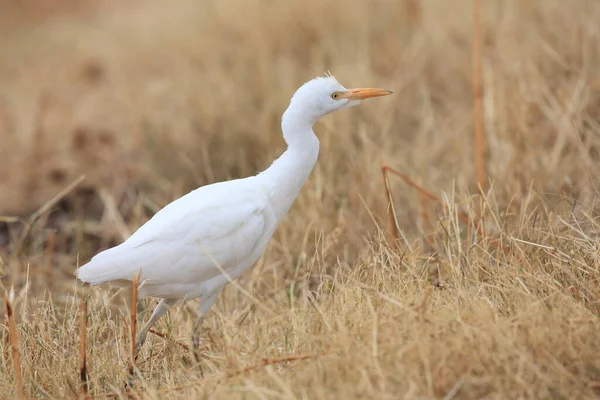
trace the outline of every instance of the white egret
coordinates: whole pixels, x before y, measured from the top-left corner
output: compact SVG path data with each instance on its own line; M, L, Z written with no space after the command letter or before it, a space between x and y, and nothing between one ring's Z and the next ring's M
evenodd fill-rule
M139 297L155 297L161 299L149 320L136 336L137 347L142 345L151 326L178 300L200 299L199 318L194 328L193 343L198 346L197 335L203 319L224 287L251 267L263 252L276 228L294 201L317 161L319 142L312 129L314 122L333 111L358 105L362 99L392 94L389 90L367 88L345 89L333 76L317 77L302 85L293 96L283 116L281 125L287 149L269 168L255 176L207 185L199 188L165 206L123 243L98 254L75 272L81 281L96 284L109 282L117 286L128 285L141 270Z

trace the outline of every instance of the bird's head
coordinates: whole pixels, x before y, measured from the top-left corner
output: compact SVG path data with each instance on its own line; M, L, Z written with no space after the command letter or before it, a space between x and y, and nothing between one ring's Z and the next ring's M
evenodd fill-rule
M390 95L391 91L382 89L366 88L345 89L331 74L325 76L316 78L302 85L295 93L291 100L290 107L307 119L314 121L334 111L358 105L360 101L369 98Z

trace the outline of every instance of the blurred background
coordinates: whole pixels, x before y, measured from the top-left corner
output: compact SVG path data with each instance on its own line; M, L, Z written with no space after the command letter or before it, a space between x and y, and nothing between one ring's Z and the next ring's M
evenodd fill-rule
M435 194L455 193L458 202L477 192L473 155L472 37L473 31L471 2L399 0L311 0L295 1L248 0L180 1L176 3L156 1L1 1L0 6L0 247L5 285L22 282L27 268L50 268L71 277L79 256L84 263L94 252L123 240L163 205L200 185L250 175L267 167L284 149L279 120L297 86L329 70L345 87L366 86L392 89L394 96L324 118L315 128L321 142L321 155L312 177L275 238L291 244L304 239L306 226L311 232L340 235L339 249L351 264L356 244L385 223L386 203L379 165L385 163L404 172ZM600 5L595 1L526 0L486 1L482 1L484 111L491 196L503 216L516 218L522 204L542 199L545 207L576 209L582 203L594 209L600 140ZM394 180L393 190L401 226L413 240L418 240L420 203L413 190ZM45 253L49 240L56 251Z
M600 258L598 254L598 172L600 165L600 2L596 0L481 0L481 76L488 187L482 196L477 186L474 149L473 0L182 0L176 1L0 0L0 290L15 288L14 307L22 359L26 393L36 398L78 397L81 376L88 377L92 394L106 394L128 383L130 299L126 290L110 291L76 283L73 271L97 252L123 241L163 206L198 186L251 175L265 168L285 150L279 121L294 91L304 82L330 71L346 87L381 87L395 93L322 118L315 127L322 151L311 177L254 268L224 290L207 318L201 371L187 346L198 303L177 307L160 321L138 361L140 386L150 398L363 398L597 398L600 393ZM380 170L385 163L445 201L442 208L394 175L389 179L401 237L390 241L389 204ZM16 392L6 324L0 332L0 395ZM77 355L87 331L90 374L81 374ZM88 325L77 334L79 301L88 301ZM309 356L265 367L264 360L305 354ZM457 211L466 212L481 229L457 219ZM150 309L154 300L145 299L137 306Z

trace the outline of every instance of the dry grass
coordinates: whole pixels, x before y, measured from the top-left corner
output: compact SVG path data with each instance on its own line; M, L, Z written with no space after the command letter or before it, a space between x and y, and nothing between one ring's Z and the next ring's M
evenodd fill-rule
M483 198L478 191L473 155L472 2L374 0L316 1L215 0L202 2L106 4L83 2L71 9L64 1L53 10L2 1L0 47L0 216L0 251L3 287L16 289L14 305L25 391L28 397L62 398L79 396L86 376L91 396L125 390L130 356L130 293L83 288L73 278L75 267L99 250L119 242L166 203L198 185L248 175L266 167L283 149L278 120L294 90L304 81L329 69L346 86L378 86L394 90L394 96L326 117L316 128L323 153L310 179L258 264L238 281L244 290L230 284L207 319L203 360L197 362L187 345L196 312L194 303L176 308L158 324L135 363L135 390L147 398L579 398L600 397L600 267L596 175L600 165L600 5L591 0L568 4L561 0L481 1L483 106L490 188ZM390 178L400 238L395 244L389 234L388 204L380 168L386 162L444 200L441 207L395 177ZM6 398L17 395L7 323L1 337L0 393ZM87 356L85 369L80 356L81 299L87 300ZM464 224L461 212L474 217L483 209L483 220Z

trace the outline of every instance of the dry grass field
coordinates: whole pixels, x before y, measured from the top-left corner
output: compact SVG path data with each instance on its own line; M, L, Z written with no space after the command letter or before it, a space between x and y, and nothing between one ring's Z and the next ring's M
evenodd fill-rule
M267 167L284 149L279 123L291 95L303 82L330 70L344 86L383 87L395 94L327 117L314 126L322 144L316 168L258 264L222 293L204 324L202 356L198 361L188 348L197 303L175 307L157 326L136 361L134 398L303 399L588 399L600 397L600 231L598 195L600 160L600 5L596 0L481 0L483 115L487 146L486 162L490 185L482 192L477 186L473 139L473 10L471 1L423 0L224 0L164 2L14 2L0 1L0 271L4 290L14 289L13 308L26 398L77 398L81 394L79 306L87 300L87 375L90 395L126 398L130 344L131 291L83 286L74 279L74 270L97 252L122 241L164 205L199 185L251 175ZM16 398L17 385L8 330L9 320L2 304L0 338L0 398ZM393 175L388 176L400 235L396 241L391 234L390 209L380 165L396 168L441 199L443 207ZM143 310L155 300L142 300L139 321L149 317Z

